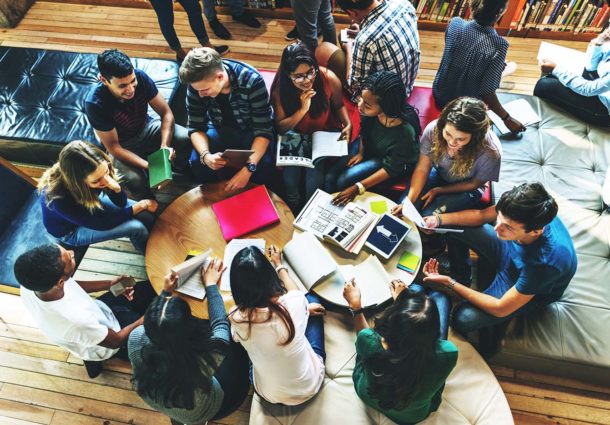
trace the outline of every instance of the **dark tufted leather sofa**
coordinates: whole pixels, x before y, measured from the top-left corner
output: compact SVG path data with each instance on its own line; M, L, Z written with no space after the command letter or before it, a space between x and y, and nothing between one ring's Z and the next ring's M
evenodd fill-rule
M513 321L504 340L500 352L491 359L492 363L550 374L567 376L607 385L610 379L610 215L602 203L602 186L610 161L610 130L591 126L581 122L562 110L536 97L507 94L502 94L500 100L504 103L517 98L525 98L543 119L535 128L529 127L521 140L502 140L503 152L500 182L494 185L494 194L497 198L505 191L522 182L541 181L559 203L559 215L573 238L578 260L577 271L561 300L546 307L535 316Z
M85 114L84 101L88 93L97 82L98 71L96 59L97 55L35 49L0 47L0 155L8 160L48 166L56 160L59 152L67 142L77 139L96 142L96 138ZM144 71L154 80L159 90L169 103L178 89L178 64L171 61L155 59L131 59L135 67Z

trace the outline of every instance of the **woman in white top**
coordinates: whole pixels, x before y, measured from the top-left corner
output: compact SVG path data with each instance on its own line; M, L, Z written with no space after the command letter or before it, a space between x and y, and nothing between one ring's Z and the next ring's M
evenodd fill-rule
M290 405L298 405L312 398L319 390L323 382L325 369L324 364L325 358L323 320L324 309L311 294L305 294L299 290L281 262L281 253L273 245L268 250L270 260L256 247L246 247L236 255L231 265L230 277L231 289L236 305L229 314L233 339L245 348L252 362L252 382L257 393L269 402Z

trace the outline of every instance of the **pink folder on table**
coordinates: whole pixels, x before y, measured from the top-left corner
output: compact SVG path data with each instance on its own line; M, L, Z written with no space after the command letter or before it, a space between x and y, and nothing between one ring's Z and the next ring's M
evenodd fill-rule
M274 205L264 185L261 185L216 203L211 206L216 216L224 238L227 241L268 225L279 221L279 217Z

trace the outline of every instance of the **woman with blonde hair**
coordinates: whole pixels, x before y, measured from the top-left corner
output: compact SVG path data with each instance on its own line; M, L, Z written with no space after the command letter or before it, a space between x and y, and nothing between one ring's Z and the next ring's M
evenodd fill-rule
M97 147L83 141L73 141L64 147L60 153L58 162L45 172L39 182L43 222L47 231L61 242L71 246L81 246L124 237L128 237L139 252L144 254L149 231L144 222L150 227L155 217L151 215L158 209L157 201L149 199L136 202L127 199L127 195L121 187L111 161L107 155Z
M420 156L412 176L410 187L401 198L407 197L425 216L458 211L475 207L480 200L486 181L498 181L500 169L501 147L499 140L491 129L485 103L475 98L461 97L448 103L437 120L430 122L423 132L420 143ZM399 206L395 213L401 213Z

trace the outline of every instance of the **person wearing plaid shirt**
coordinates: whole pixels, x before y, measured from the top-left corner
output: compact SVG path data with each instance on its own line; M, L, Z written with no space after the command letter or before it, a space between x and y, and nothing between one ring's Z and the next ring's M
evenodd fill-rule
M328 43L323 43L316 53L320 63L324 64L342 78L352 93L357 95L363 80L372 73L383 70L397 73L405 85L407 97L411 93L419 67L420 59L420 51L416 12L410 1L402 0L337 0L337 4L349 15L352 20L361 24L352 24L348 32L356 37L344 43L345 53L339 48Z
M271 175L274 165L272 149L267 149L274 137L273 114L269 99L269 95L263 79L256 69L244 63L226 59L222 60L217 52L208 48L198 48L191 50L180 67L179 76L182 83L188 84L186 105L187 107L189 132L194 148L190 161L191 168L198 181L205 182L228 179L226 190L240 189L246 186L251 178L254 183L265 183ZM225 149L254 150L244 166L235 171L222 156Z

